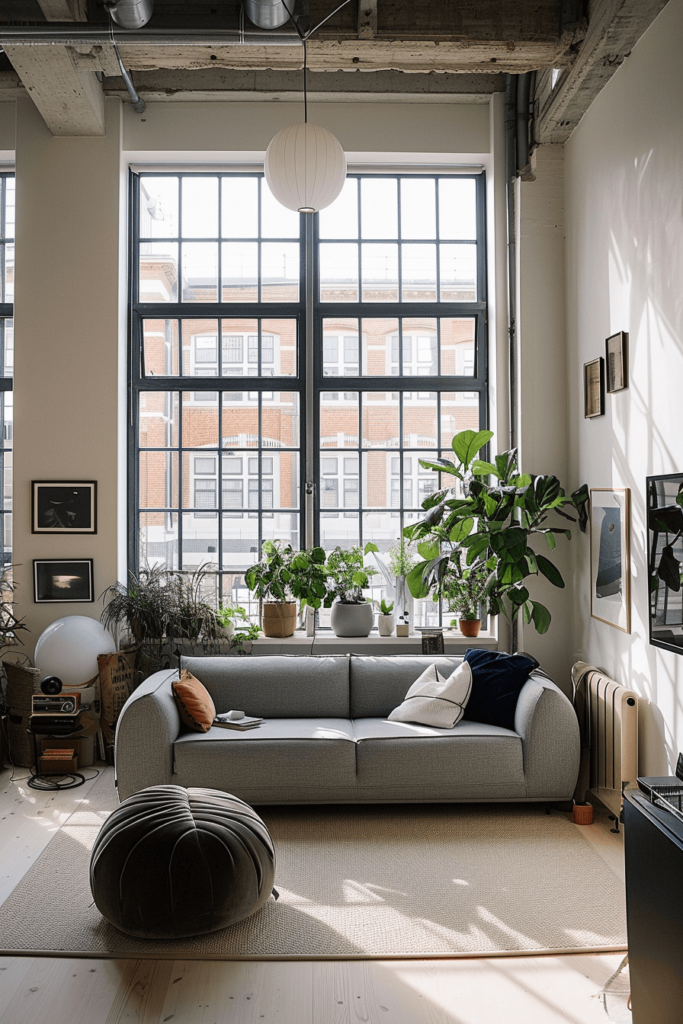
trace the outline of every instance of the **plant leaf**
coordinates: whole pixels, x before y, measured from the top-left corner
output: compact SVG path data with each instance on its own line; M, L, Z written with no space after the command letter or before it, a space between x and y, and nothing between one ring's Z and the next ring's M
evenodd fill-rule
M431 560L437 557L440 552L440 545L438 540L433 541L425 541L417 544L417 549L419 554L426 560Z
M465 538L469 536L474 526L474 519L470 517L457 521L451 530L449 536L450 541L454 543L461 543Z
M472 464L471 470L474 475L494 475L499 478L499 474L496 466L488 462L482 460L476 459Z
M538 602L532 601L531 603L533 608L532 619L536 629L539 634L544 634L549 628L551 620L551 615L547 608Z
M536 559L539 571L555 586L559 588L564 588L565 584L561 574L557 568L543 555L537 554Z
M493 432L486 430L475 432L471 430L464 430L455 435L452 441L452 449L463 465L466 470L469 466L474 457L493 437Z
M422 468L429 469L438 472L442 472L462 479L462 475L454 464L450 461L446 459L420 459L419 463Z

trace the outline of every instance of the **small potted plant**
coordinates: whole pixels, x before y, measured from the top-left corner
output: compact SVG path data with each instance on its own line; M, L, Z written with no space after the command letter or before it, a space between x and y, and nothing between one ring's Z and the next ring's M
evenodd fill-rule
M246 585L263 604L262 627L265 636L283 638L293 635L296 625L296 599L300 601L302 607L320 607L327 594L324 550L318 546L310 551L295 552L290 544L267 540L263 544L261 561L246 571L245 576Z
M219 623L225 637L232 638L235 631L236 622L248 622L248 617L246 611L243 607L221 603L216 614Z
M380 605L380 612L378 616L378 631L380 636L391 636L394 628L394 617L393 612L394 606L394 602L388 603L382 598Z
M328 555L327 563L328 591L324 607L332 607L331 618L332 629L337 637L359 637L368 636L373 626L373 605L365 599L362 592L369 584L371 575L376 574L376 570L364 566L364 556L379 549L370 541L363 549L356 547L346 550L337 547Z
M477 637L481 628L480 605L485 596L489 573L485 565L481 563L468 567L461 564L456 559L452 559L447 572L435 595L435 601L440 596L446 599L449 611L457 613L458 619L451 620L451 626L458 624L462 634L467 637Z

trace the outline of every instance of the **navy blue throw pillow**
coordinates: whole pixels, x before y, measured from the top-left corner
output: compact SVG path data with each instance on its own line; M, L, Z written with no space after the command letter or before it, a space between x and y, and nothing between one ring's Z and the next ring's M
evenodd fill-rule
M480 649L467 649L464 658L470 666L472 673L472 688L470 697L465 708L464 719L514 730L515 711L520 692L530 674L538 664L533 658L522 654L510 655L506 653Z

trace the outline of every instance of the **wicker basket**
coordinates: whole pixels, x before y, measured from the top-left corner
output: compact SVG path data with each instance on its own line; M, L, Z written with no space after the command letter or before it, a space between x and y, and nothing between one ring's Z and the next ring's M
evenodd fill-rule
M7 709L7 729L9 753L8 758L15 766L28 767L33 765L35 757L33 737L27 732L31 715L33 693L40 693L41 673L39 669L26 667L7 662L2 662L7 678L5 697Z

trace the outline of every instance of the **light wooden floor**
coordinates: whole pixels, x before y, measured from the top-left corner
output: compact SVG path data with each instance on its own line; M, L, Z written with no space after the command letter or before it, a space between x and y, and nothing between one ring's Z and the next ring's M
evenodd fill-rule
M608 1020L599 993L621 961L623 954L552 957L509 957L463 960L401 961L224 962L111 960L21 957L0 958L0 1024L262 1024L434 1024L604 1024ZM0 772L0 903L6 898L75 807L86 801L92 783L62 794L36 793L22 781L10 782L10 771ZM612 869L623 877L623 837L613 835L605 812L599 812L594 825L580 830Z

